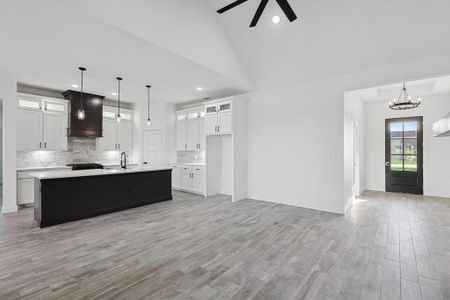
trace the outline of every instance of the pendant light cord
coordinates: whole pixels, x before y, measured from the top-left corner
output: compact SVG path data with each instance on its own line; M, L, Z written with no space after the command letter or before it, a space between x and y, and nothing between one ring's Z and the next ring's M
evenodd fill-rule
M148 99L148 120L150 120L150 91L151 85L146 85L147 89Z
M83 108L83 98L84 82L84 71L86 71L86 68L82 67L79 67L79 69L81 72L81 82L80 87L81 85L80 98L80 106L81 110L85 110Z
M121 96L120 92L121 86L120 88L120 83L122 79L121 77L117 77L116 79L118 80L118 117L120 117L120 96Z

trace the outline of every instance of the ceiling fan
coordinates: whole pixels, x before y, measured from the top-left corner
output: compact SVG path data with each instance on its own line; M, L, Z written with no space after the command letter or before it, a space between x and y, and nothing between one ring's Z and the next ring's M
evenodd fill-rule
M276 0L276 1L283 11L289 20L291 22L292 22L297 19L297 17L287 0ZM257 24L269 0L261 0L256 12L250 25L250 27L255 27ZM237 0L226 6L216 11L220 14L221 14L235 7L248 1L249 0Z

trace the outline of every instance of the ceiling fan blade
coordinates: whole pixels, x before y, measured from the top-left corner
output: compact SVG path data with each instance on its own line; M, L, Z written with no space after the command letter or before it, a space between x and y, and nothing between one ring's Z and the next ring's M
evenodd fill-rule
M260 4L259 5L252 21L250 25L250 27L255 27L257 24L268 2L268 0L261 0Z
M289 20L291 22L297 19L297 17L295 13L291 7L287 0L276 0L279 5Z
M220 14L221 14L239 5L248 1L249 0L238 0L234 2L216 11Z

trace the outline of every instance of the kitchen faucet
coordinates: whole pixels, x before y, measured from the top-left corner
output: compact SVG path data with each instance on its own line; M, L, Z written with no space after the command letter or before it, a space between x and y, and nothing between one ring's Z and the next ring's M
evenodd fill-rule
M122 169L126 169L127 167L127 156L125 152L122 152L121 155L120 165Z

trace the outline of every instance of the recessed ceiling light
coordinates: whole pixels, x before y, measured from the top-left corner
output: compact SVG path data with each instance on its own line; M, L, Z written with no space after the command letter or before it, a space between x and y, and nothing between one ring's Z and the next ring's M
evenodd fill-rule
M74 88L78 88L79 86L76 84L75 84L70 85Z
M272 22L275 24L281 23L280 22L280 17L279 16L275 16L272 18Z
M117 93L116 92L112 92L111 95L113 96L117 96Z
M204 89L201 87L197 87L197 89L196 87L197 91L202 91Z

